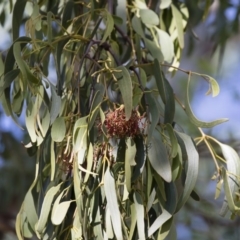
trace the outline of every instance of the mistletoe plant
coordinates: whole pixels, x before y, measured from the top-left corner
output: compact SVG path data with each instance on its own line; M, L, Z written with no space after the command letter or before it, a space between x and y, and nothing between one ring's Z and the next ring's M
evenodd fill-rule
M210 122L199 121L192 112L189 101L189 84L193 75L202 77L209 85L208 94L215 96L220 92L217 82L211 76L178 69L181 52L184 47L184 32L187 28L192 12L189 2L165 0L160 1L130 0L126 1L98 0L87 1L67 0L57 1L17 0L14 5L9 6L13 8L12 29L13 43L7 52L5 60L0 62L1 80L1 100L5 112L15 120L24 112L26 128L29 135L29 142L24 143L30 155L36 155L36 168L35 178L26 195L16 221L16 231L19 239L29 238L34 235L41 239L165 239L169 234L174 239L174 216L184 205L190 196L198 198L194 190L198 174L199 157L195 146L204 141L212 155L216 169L215 177L217 181L216 198L223 184L226 197L221 212L224 216L229 210L234 216L239 210L239 197L238 188L240 172L239 156L232 148L205 134L201 128L210 128L225 121L221 119ZM199 137L193 140L178 124L175 114L176 103L184 110L188 118L199 130ZM181 101L182 96L176 96L169 80L171 74L178 70L185 72L188 79L184 95L185 101ZM24 36L18 36L22 25L26 26ZM216 144L220 146L222 154L217 154Z

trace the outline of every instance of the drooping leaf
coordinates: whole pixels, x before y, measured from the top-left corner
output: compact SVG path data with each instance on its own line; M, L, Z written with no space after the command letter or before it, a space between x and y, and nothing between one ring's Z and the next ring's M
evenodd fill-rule
M184 48L184 38L183 25L182 21L183 21L182 15L180 11L178 9L174 4L171 4L171 8L173 16L173 19L175 23L177 31L179 44L181 48Z
M110 211L113 229L117 240L123 240L123 238L121 226L121 217L118 205L117 196L116 194L115 181L109 168L110 167L108 167L105 173L104 178L104 188L106 196L107 203Z
M71 200L62 202L60 204L60 201L64 192L63 190L62 192L55 201L53 205L53 207L51 216L51 220L54 225L60 225L64 219L66 215L72 201Z
M49 189L46 194L44 198L44 199L43 203L41 207L41 211L39 219L37 223L36 224L36 230L40 236L43 232L44 228L45 228L47 223L48 217L49 216L52 204L52 202L56 194L59 190L61 186L62 183L59 184Z
M153 233L157 231L162 225L172 217L172 215L164 209L162 209L162 211L161 215L157 217L157 218L154 222L150 227L148 230L148 237L151 237Z
M135 207L137 219L137 223L138 235L139 240L145 240L145 232L144 215L144 210L143 201L141 196L138 192L134 192L133 198L134 200Z
M189 97L189 88L191 76L191 73L189 73L189 76L187 86L185 98L185 109L190 121L196 126L198 127L205 128L211 128L224 122L228 121L228 119L224 118L216 120L210 122L206 122L198 120L192 111L190 104Z
M206 94L207 95L212 94L213 97L217 96L219 94L220 90L219 86L216 80L213 78L207 75L203 74L199 75L201 76L209 82L209 89Z
M193 143L191 138L187 135L183 133L177 132L176 132L178 137L178 141L181 147L185 149L186 153L187 168L186 169L186 177L184 185L184 189L182 194L179 198L176 210L176 213L183 206L188 199L195 186L198 175L199 157L198 153Z
M105 16L104 15L106 23L106 27L103 37L101 41L101 43L105 42L107 38L108 38L112 31L114 27L114 21L112 15L108 12L104 12Z
M159 20L158 16L153 10L149 9L140 9L140 12L139 10L140 17L142 21L145 25L150 27L153 26L157 25L159 24Z
M153 168L166 182L170 182L172 180L172 176L171 167L168 157L167 151L165 146L164 146L161 135L158 131L155 131L150 142L150 146L148 149L148 157L151 164Z
M25 8L27 2L24 0L17 0L14 6L12 17L12 27L13 37L13 41L15 41L19 36L20 26L22 22L22 19Z
M124 107L126 116L126 120L129 120L130 116L131 118L132 110L132 83L130 75L128 70L123 66L120 66L116 68L116 72L114 72L114 74L118 82L119 87L121 92L124 104Z
M174 118L175 112L175 101L173 89L168 81L164 76L160 67L160 64L158 60L156 59L154 59L154 63L153 68L155 78L159 93L165 106L164 115L164 122L165 124L168 123L172 124Z
M53 123L51 130L51 138L52 136L53 141L57 142L61 142L64 138L65 137L66 129L65 121L63 117L58 117L58 119L57 117Z
M155 30L157 31L158 39L161 51L163 55L164 59L164 61L168 62L168 63L172 62L174 55L174 47L173 42L168 33L156 27Z

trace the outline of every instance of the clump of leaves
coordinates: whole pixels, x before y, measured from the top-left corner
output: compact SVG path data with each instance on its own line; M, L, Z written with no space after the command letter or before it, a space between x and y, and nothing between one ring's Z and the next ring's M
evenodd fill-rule
M167 78L169 71L183 70L178 68L181 52L184 46L184 33L188 19L188 8L180 1L166 1L147 3L143 0L129 1L38 1L30 1L28 7L32 9L30 15L25 18L26 36L19 37L19 30L27 2L23 0L18 0L13 7L13 43L7 54L5 62L1 62L1 98L4 110L15 119L24 111L26 112L26 127L29 134L29 142L25 144L29 152L36 155L36 169L35 178L27 194L17 217L16 229L19 240L35 235L40 239L163 239L168 235L174 233L173 221L175 215L187 201L194 189L198 173L198 154L194 141L191 137L175 126L178 121L175 117L175 104L178 103L186 112L189 119L199 130L201 136L195 140L196 144L205 142L213 157L217 172L218 188L223 184L226 196L221 213L225 214L229 209L234 215L239 211L237 193L240 173L239 158L233 149L204 134L201 128L212 127L225 121L221 119L206 123L196 118L192 111L189 101L189 86L192 75L201 75L209 84L210 88L208 92L216 96L219 91L218 83L209 76L183 71L189 76L185 94L185 103L179 100ZM213 147L213 141L221 147L224 158L218 156ZM56 73L57 81L53 81L50 74L52 70Z

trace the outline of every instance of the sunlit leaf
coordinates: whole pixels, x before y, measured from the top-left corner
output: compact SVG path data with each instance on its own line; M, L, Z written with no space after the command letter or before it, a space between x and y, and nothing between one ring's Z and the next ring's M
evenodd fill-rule
M183 48L184 46L184 38L183 25L182 21L183 21L182 15L180 11L178 9L174 4L171 4L171 8L173 16L173 19L175 23L178 35L178 39L180 47Z
M137 218L137 222L138 236L139 240L145 240L145 232L144 215L144 210L143 201L141 196L138 192L134 192L133 199L134 199L136 214Z
M139 13L142 21L144 24L148 26L157 25L159 24L159 20L158 16L153 10L149 9L140 9Z
M163 55L165 61L169 63L173 60L174 54L174 46L172 40L167 32L164 31L156 27L155 30L156 30L158 35L158 39L161 51Z
M58 119L57 117L53 123L51 130L51 136L53 140L53 141L57 142L61 142L64 139L66 131L66 127L64 118L60 117L58 117Z

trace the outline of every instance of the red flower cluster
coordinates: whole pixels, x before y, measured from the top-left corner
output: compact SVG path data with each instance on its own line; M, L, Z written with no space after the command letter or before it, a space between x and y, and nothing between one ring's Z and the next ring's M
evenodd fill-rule
M104 124L107 130L108 135L111 137L116 137L120 138L127 137L133 137L140 134L139 123L140 117L137 112L136 110L133 110L130 118L127 122L125 112L123 108L119 108L114 111L107 114L106 117Z

